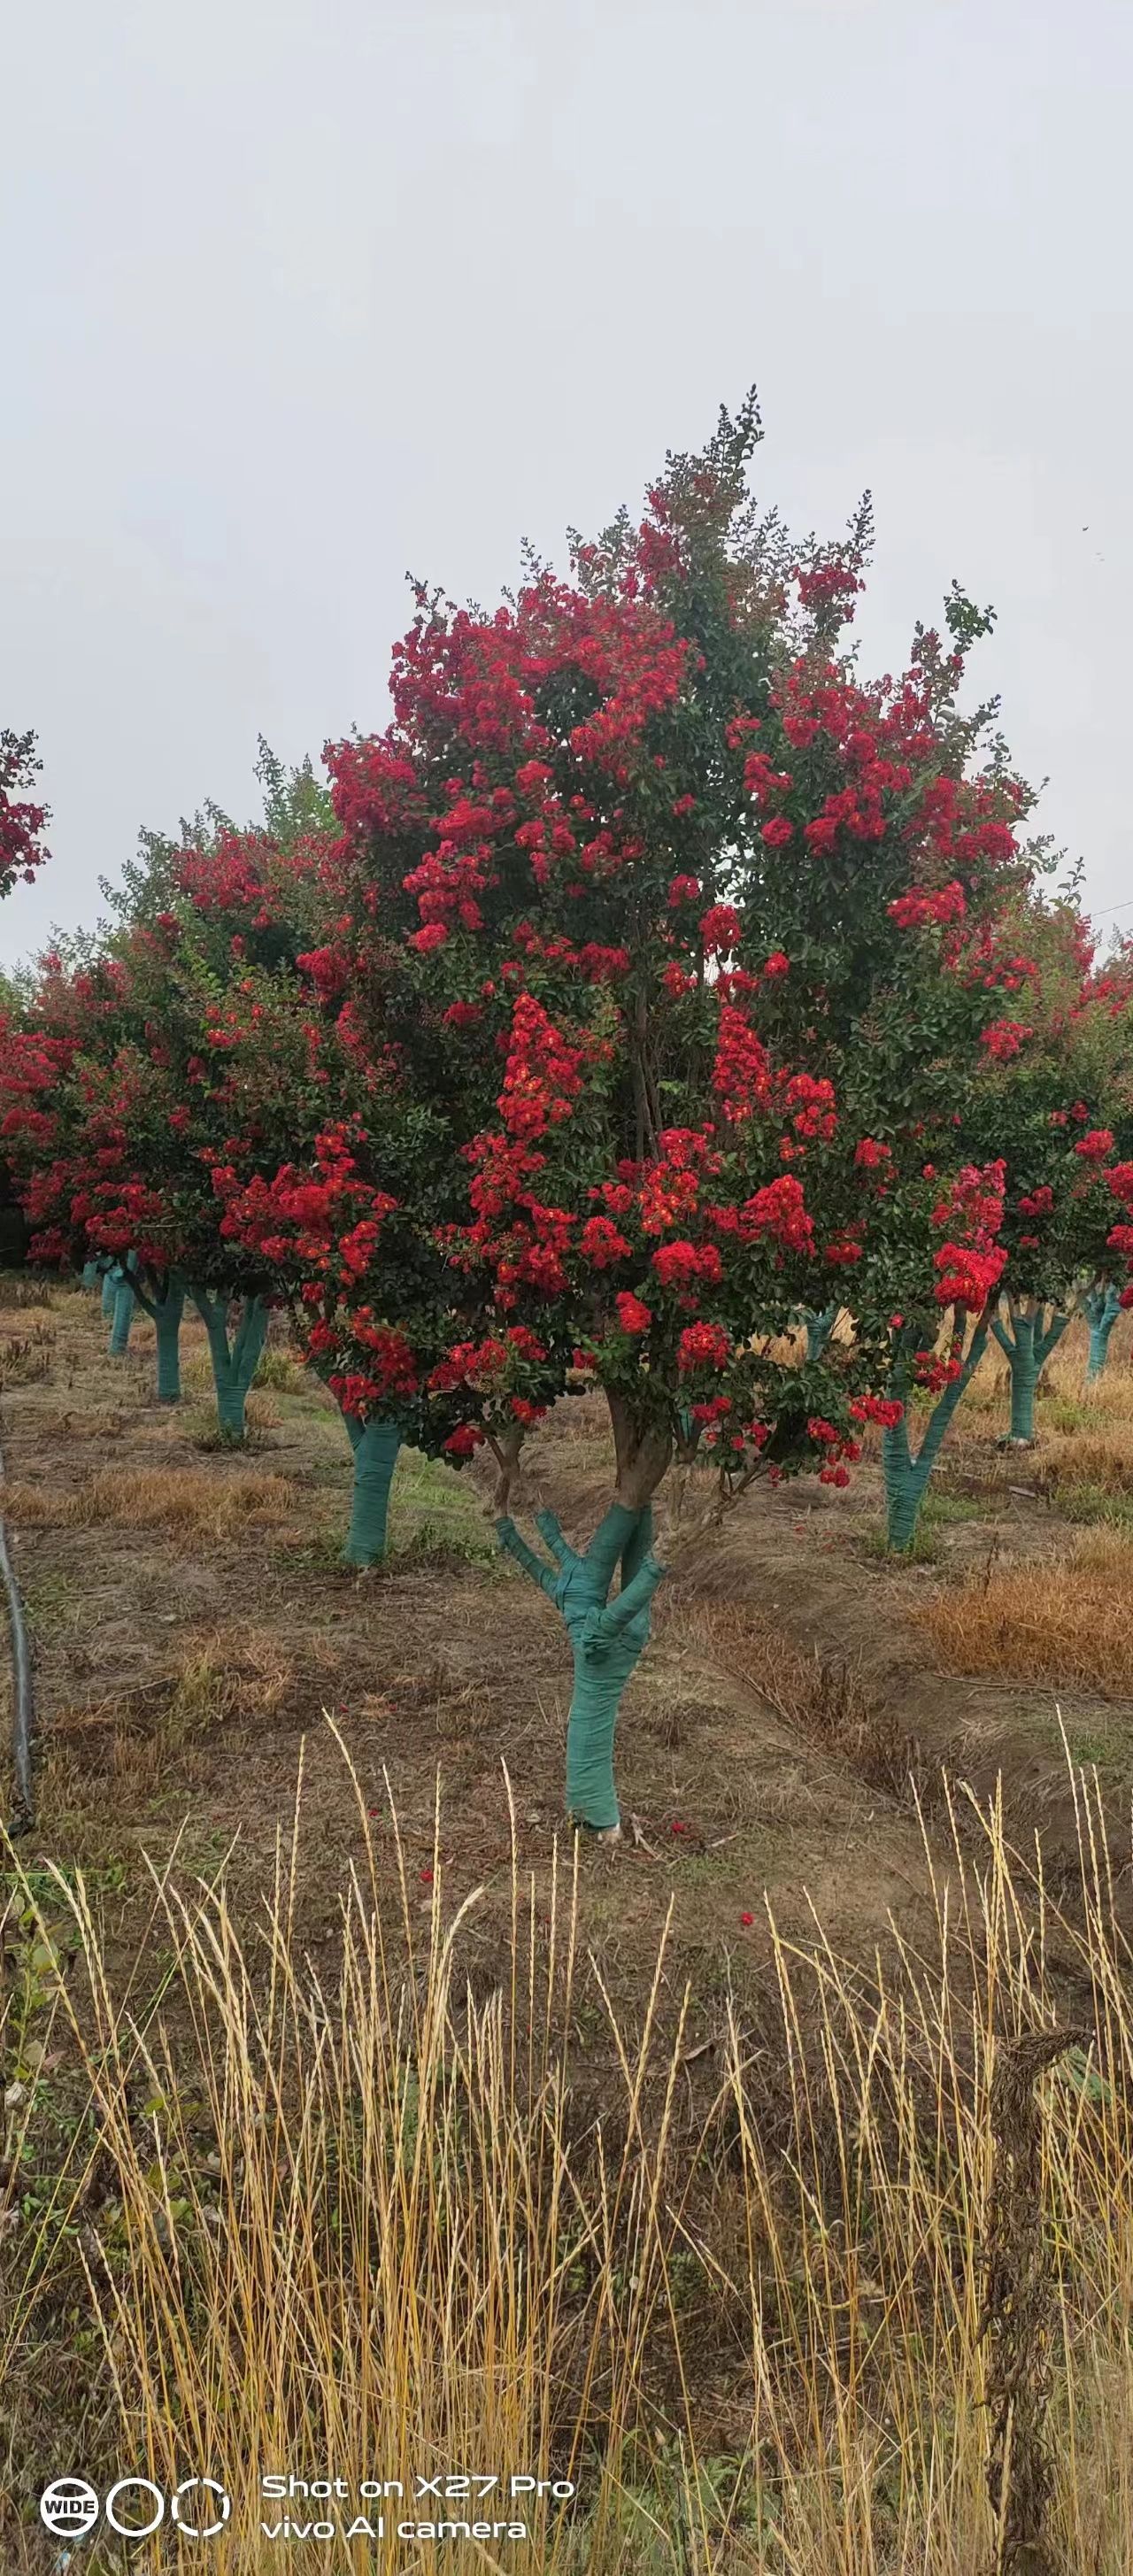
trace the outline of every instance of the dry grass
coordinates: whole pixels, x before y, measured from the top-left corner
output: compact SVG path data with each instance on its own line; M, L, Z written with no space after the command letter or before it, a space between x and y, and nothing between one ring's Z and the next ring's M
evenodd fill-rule
M1072 1487L1087 1485L1112 1495L1133 1495L1133 1413L1126 1425L1120 1422L1095 1431L1089 1429L1052 1434L1042 1442L1039 1464L1040 1480L1046 1489L1056 1494Z
M43 1381L51 1376L55 1356L56 1326L54 1318L28 1309L21 1318L20 1329L0 1332L0 1392L22 1385Z
M83 1845L83 1815L98 1799L100 1783L111 1782L118 1808L127 1812L152 1792L173 1761L180 1761L187 1780L198 1776L193 1750L224 1726L270 1721L278 1713L296 1678L291 1660L270 1633L235 1623L191 1640L175 1662L148 1675L144 1682L60 1705L53 1713L43 1737L42 1799L49 1812L66 1817L68 1846Z
M913 1612L926 1631L945 1669L967 1673L995 1673L1022 1681L1088 1686L1133 1697L1133 1536L1118 1530L1083 1531L1064 1562L1011 1566L944 1589Z
M454 2469L572 2480L567 2510L488 2497L481 2515L530 2525L529 2567L574 2576L967 2576L1000 2564L986 2478L997 2345L1020 2295L1050 2321L1049 2552L1016 2562L1124 2576L1133 2562L1133 2032L1128 1953L1108 1899L1104 1820L1080 1777L1081 1914L1071 1923L1005 1847L998 1809L952 1808L930 1939L864 1976L816 1936L805 1955L775 1933L768 2027L754 2038L722 1999L712 2082L694 2110L682 2003L669 1992L664 1944L642 2029L613 2033L616 2097L591 2126L577 2015L612 2010L578 1938L577 1879L537 1906L514 1866L510 1944L490 1992L464 1982L478 1899L446 1903L439 1817L426 1905L390 1814L400 1905L379 1894L380 1856L359 1790L359 1871L346 1888L336 1956L317 1978L290 1930L302 1853L302 1800L261 1936L239 1929L224 1888L154 1881L154 1933L169 1962L156 1998L112 1990L88 1893L47 1868L16 1882L23 1946L1 2041L9 2093L10 2161L0 2182L0 2241L11 2273L0 2358L11 2400L11 2467L26 2456L28 2380L46 2314L83 2338L84 2473L137 2462L166 2490L199 2461L233 2493L232 2522L208 2554L216 2576L269 2576L280 2546L260 2538L262 2468L344 2477L352 2497L321 2509L344 2523L364 2476L403 2480L386 2519L472 2521L473 2504L415 2500L415 2478ZM94 2115L71 2133L50 2206L20 2227L16 2200L63 2064L79 2067ZM1030 2041L1056 2061L1037 2077L1039 2194L1025 2214L996 2200L1019 2140L1004 2129L1004 2084ZM1015 2411L1033 2469L1044 2453L1043 2390L1025 2364ZM1054 2043L1068 1972L1091 2002L1086 2046ZM31 2491L75 2464L65 2423L27 2467ZM289 2546L288 2565L370 2568L372 2548L340 2540L335 2558ZM4 2566L19 2569L28 2533L10 2513ZM981 2337L988 2246L995 2251L990 2342ZM488 2570L513 2561L494 2543L467 2556Z
M278 1474L242 1469L222 1477L205 1471L142 1469L122 1470L104 1469L68 1489L17 1481L6 1486L5 1509L15 1527L87 1526L108 1522L158 1535L231 1536L247 1525L269 1526L286 1520L298 1500L296 1486Z
M683 1636L757 1693L791 1727L851 1765L863 1779L899 1798L906 1797L914 1780L923 1799L932 1797L937 1785L935 1771L927 1776L915 1740L910 1736L894 1703L871 1692L853 1663L803 1650L779 1627L742 1601L689 1599L673 1611Z

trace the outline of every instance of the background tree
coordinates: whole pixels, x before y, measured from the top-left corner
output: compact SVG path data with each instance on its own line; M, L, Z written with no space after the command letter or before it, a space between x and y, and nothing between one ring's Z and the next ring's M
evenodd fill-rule
M9 894L17 882L33 883L48 854L42 836L49 818L49 811L28 794L42 768L33 731L19 734L7 728L0 732L0 898Z
M1133 1009L1125 980L1095 967L1091 928L1071 902L1033 913L1028 935L1037 961L1028 985L1025 1021L1004 1026L985 1075L967 1106L967 1130L976 1145L994 1146L1004 1165L1006 1196L1002 1238L1008 1257L1003 1280L1003 1308L992 1319L991 1330L1009 1362L1011 1394L1009 1441L1026 1445L1035 1437L1035 1396L1043 1367L1060 1341L1079 1302L1096 1333L1090 1356L1098 1373L1126 1267L1113 1243L1113 1196L1106 1176L1115 1159L1133 1150Z
M152 1315L157 1331L160 1393L171 1400L178 1390L178 1332L186 1294L206 1321L222 1427L240 1437L246 1396L266 1334L265 1273L220 1235L221 1207L211 1171L241 1153L246 1174L276 1168L296 1135L295 1063L309 1046L300 1029L307 992L297 962L317 918L321 842L312 822L309 769L286 776L276 764L267 771L269 800L284 831L236 830L221 818L202 840L169 844L149 835L116 905L118 917L92 936L46 955L20 1053L6 1061L7 1128L30 1170L26 1200L42 1256L84 1263L91 1253L110 1257L121 1272L113 1331L123 1340L133 1297ZM248 1033L270 1006L276 1024L295 1023L291 1049L251 1051Z

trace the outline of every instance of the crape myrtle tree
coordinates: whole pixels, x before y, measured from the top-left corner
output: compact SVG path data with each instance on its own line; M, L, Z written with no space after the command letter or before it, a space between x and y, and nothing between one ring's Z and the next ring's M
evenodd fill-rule
M1032 925L1039 963L1029 988L1025 1017L1007 1026L999 1053L971 1098L970 1125L973 1136L996 1140L1006 1176L1005 1214L1000 1237L1008 1257L991 1332L1008 1360L1010 1383L1009 1445L1031 1445L1035 1436L1035 1397L1042 1372L1080 1303L1091 1329L1089 1369L1099 1375L1113 1319L1120 1309L1129 1267L1115 1223L1113 1172L1133 1151L1133 1006L1129 980L1120 970L1095 968L1089 925L1065 902Z
M982 1307L1001 1265L955 1153L955 1096L1012 974L997 925L1007 896L1028 879L1015 831L1029 800L996 739L978 756L992 709L962 719L956 705L967 645L988 623L955 591L946 610L952 645L919 628L907 674L866 687L839 641L861 583L870 525L864 508L843 547L797 547L747 499L746 466L759 431L753 402L696 458L671 458L638 530L624 513L594 546L574 540L569 583L529 560L524 588L490 616L419 593L417 622L395 658L392 727L328 751L355 947L410 952L419 994L414 1080L443 1088L466 1181L466 1207L441 1238L459 1288L465 1328L434 1369L421 1438L453 1459L491 1453L500 1543L561 1612L575 1660L566 1760L569 1813L603 1832L618 1829L611 1751L620 1695L645 1646L660 1567L653 1510L669 1468L710 1460L717 1513L752 1483L807 1467L844 1484L863 1420L892 1418L893 1313ZM581 1385L604 1393L616 1462L609 1504L586 1545L571 1546L549 1507L535 1513L544 1554L516 1526L523 1441L557 1396ZM852 1282L853 1334L787 1365L773 1347L801 1309L821 1317ZM380 1312L380 1266L351 1292ZM943 1193L951 1219L925 1243L926 1220Z
M345 997L350 961L328 942L336 927L326 908L334 841L308 765L289 777L263 753L267 828L242 833L212 808L183 829L180 845L143 835L142 860L127 870L124 896L103 887L120 920L110 939L85 943L79 972L51 955L40 980L39 1023L52 1039L23 1070L33 1098L20 1112L32 1168L29 1190L45 1255L77 1260L100 1245L112 1311L135 1292L157 1322L160 1392L177 1393L177 1335L184 1298L196 1302L208 1329L222 1427L238 1437L270 1305L290 1307L305 1355L332 1382L354 1450L355 1477L348 1560L366 1565L383 1553L389 1483L402 1433L413 1428L413 1394L453 1335L451 1299L444 1304L445 1262L423 1208L447 1212L435 1189L449 1162L443 1128L399 1083L394 979L368 968ZM382 1226L382 1316L404 1313L423 1363L419 1378L407 1382L408 1341L363 1311L354 1319L361 1365L336 1377L318 1324L339 1273L350 1282L373 1255ZM411 1229L399 1218L391 1184L417 1212ZM417 996L406 990L400 1012L411 1023ZM404 986L410 956L390 952ZM367 1046L359 1001L375 1041Z
M888 1548L899 1553L913 1547L925 1493L955 1412L984 1356L997 1307L999 1285L1008 1256L999 1238L1004 1216L1005 1168L999 1159L985 1165L963 1164L941 1197L935 1197L936 1165L922 1167L935 1189L932 1203L909 1213L920 1232L924 1256L922 1279L931 1274L931 1240L947 1237L957 1254L947 1278L953 1293L946 1318L930 1305L923 1284L890 1317L890 1366L885 1399L879 1410ZM918 1408L918 1399L928 1398L927 1412Z
M48 809L29 794L42 765L37 755L35 734L0 730L0 899L10 894L19 882L32 883L49 855L42 836L49 819ZM18 1172L9 1147L0 1153L0 1257L23 1262L27 1248L26 1224L18 1195ZM25 969L10 974L0 971L0 1076L7 1056L18 1047L32 1005L30 979ZM3 1143L2 1122L3 1104L0 1100L0 1147Z
M222 1241L263 1268L275 1303L286 1306L302 1357L327 1383L341 1410L354 1460L352 1510L344 1555L359 1568L379 1563L386 1551L389 1496L401 1444L421 1444L430 1376L455 1335L452 1279L438 1232L451 1198L451 1154L443 1115L408 1089L396 1044L385 1034L371 1053L356 1007L342 1000L334 954L326 947L305 960L320 997L309 1003L303 1026L309 1050L305 1080L318 1087L293 1129L291 1155L276 1171L247 1174L233 1164L213 1166ZM435 1447L445 1427L435 1400L429 1408L429 1437ZM372 1028L386 1024L371 983L367 1017ZM253 1056L265 1040L263 1024L248 1031Z
M37 1258L99 1270L112 1354L121 1355L128 1346L136 1300L156 1321L159 1399L174 1402L179 1394L178 1340L185 1287L155 1222L156 1204L139 1177L147 1119L167 1121L176 1102L156 1082L145 1029L156 983L142 938L123 942L118 953L75 966L55 948L44 956L28 1026L6 1047L0 1069L5 1124L18 1169ZM171 1133L166 1122L163 1139L168 1156Z
M1011 1395L1010 1443L1033 1440L1035 1393L1043 1365L1058 1346L1078 1294L1088 1316L1093 1294L1109 1299L1118 1312L1125 1266L1114 1235L1114 1203L1108 1175L1114 1153L1132 1146L1129 987L1120 973L1094 971L1091 935L1071 896L1049 903L1034 893L999 925L1008 966L998 985L1020 995L1020 1001L984 1031L981 1066L973 1068L956 1115L958 1144L975 1157L928 1214L928 1225L955 1231L955 1196L964 1197L974 1235L996 1264L972 1280L968 1301L959 1301L941 1334L926 1314L895 1316L890 1394L905 1407L882 1435L888 1544L899 1551L913 1545L925 1491L953 1416L992 1339L1008 1357ZM934 1399L918 1419L917 1397Z
M8 727L0 731L0 899L10 893L18 882L33 883L48 854L42 837L50 814L29 792L42 768L37 752L34 732L18 734Z
M1104 1013L1117 1028L1112 1056L1107 1059L1106 1113L1114 1119L1117 1155L1124 1160L1133 1154L1133 939L1124 938L1104 961L1090 960L1090 973L1085 998L1095 1012ZM1127 1274L1132 1246L1126 1241L1124 1256L1111 1228L1102 1257L1082 1288L1081 1303L1089 1334L1085 1384L1087 1393L1096 1390L1106 1367L1114 1324L1123 1305L1133 1304ZM1113 1184L1112 1171L1107 1183L1112 1195L1122 1196L1123 1183Z
M296 1057L308 1046L300 1028L304 990L297 966L320 855L317 830L304 828L285 847L278 831L237 831L222 818L195 841L187 829L180 848L151 839L120 910L125 917L76 972L49 955L41 981L39 1020L52 1035L41 1104L23 1139L39 1156L27 1198L44 1256L82 1261L92 1252L113 1259L120 1277L119 1298L135 1297L155 1319L160 1393L173 1400L178 1392L178 1333L186 1295L206 1321L221 1427L234 1438L242 1434L246 1396L266 1335L268 1278L263 1268L222 1237L214 1166L275 1170L297 1131ZM248 1034L265 1015L285 1026L290 1010L294 1043L248 1048ZM312 1077L305 1093L312 1112L323 1098Z

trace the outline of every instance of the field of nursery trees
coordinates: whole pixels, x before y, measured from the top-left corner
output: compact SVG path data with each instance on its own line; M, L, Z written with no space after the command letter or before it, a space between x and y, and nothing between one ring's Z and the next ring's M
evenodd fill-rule
M291 771L261 744L254 821L205 805L176 841L147 832L92 930L66 935L0 992L0 1435L9 1609L0 1884L0 2565L13 2576L188 2566L208 2500L210 2569L535 2568L576 2576L1126 2576L1133 2559L1133 944L1105 946L1030 815L1036 799L970 685L991 619L955 587L895 678L864 675L852 633L872 543L868 504L838 542L797 541L750 497L754 401L694 455L670 455L643 504L484 612L423 589L391 663L391 720ZM0 888L50 867L34 737L5 733L0 751ZM40 2505L52 2480L83 2477L99 2511L73 2549Z

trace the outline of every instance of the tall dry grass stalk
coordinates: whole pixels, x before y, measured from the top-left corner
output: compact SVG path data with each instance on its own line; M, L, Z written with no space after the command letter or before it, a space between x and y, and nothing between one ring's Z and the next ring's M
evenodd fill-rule
M770 1923L770 2007L758 2034L735 1999L720 2006L717 2071L696 2111L683 2005L668 1987L667 1930L635 2033L619 2027L598 1965L582 1944L577 1864L538 1886L513 1866L510 1932L490 1978L467 1973L477 1899L449 1908L437 1838L427 1900L390 1817L399 1897L391 1901L358 1785L360 1867L344 1893L334 1956L313 1967L296 1932L303 1863L303 1794L260 1927L241 1931L223 1887L155 1886L170 1956L160 1993L145 2006L112 1990L90 1899L56 1879L50 1917L69 1922L81 1969L56 1987L50 2054L76 2051L95 2107L104 2196L90 2215L83 2153L66 2160L52 2206L30 2231L0 2347L6 2378L68 2264L98 2346L85 2461L44 2454L35 2471L145 2472L166 2490L194 2471L215 2475L235 2498L229 2531L198 2556L219 2576L416 2564L758 2576L1022 2576L989 2500L987 2279L1004 2313L1014 2294L1003 2224L988 2199L1012 2146L995 2132L1004 2046L1077 2023L1097 2034L1037 2076L1041 2256L1049 2327L1049 2566L1116 2576L1133 2566L1133 2007L1098 1787L1077 1777L1082 1887L1059 1909L1034 1865L1007 1850L1000 1811L949 1788L946 1837L931 1849L932 1937L892 1936L868 1972L836 1955L821 1932L792 1944ZM534 2546L267 2542L259 2475L402 2479L386 2519L476 2518L470 2503L412 2502L414 2477L443 2471L570 2478L578 2495L560 2511L518 2505ZM607 2037L580 2049L575 2026L597 2006ZM138 2571L184 2563L172 2554L130 2556Z

